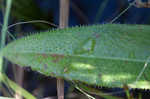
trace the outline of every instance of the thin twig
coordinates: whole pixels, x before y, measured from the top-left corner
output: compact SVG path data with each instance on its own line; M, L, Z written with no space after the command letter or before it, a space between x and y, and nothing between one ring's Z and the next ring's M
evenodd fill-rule
M59 28L64 28L68 26L69 12L69 0L60 0L60 15L59 19L60 17L59 22Z
M43 23L54 26L54 27L58 27L58 26L50 22L43 20L31 20L33 21L20 22L18 22L14 24L8 26L8 29L17 25L19 25L31 23Z
M76 85L75 84L75 88L79 90L80 92L84 94L90 99L96 99L94 97L85 92Z
M135 3L135 1L131 2L133 3L129 3L129 6L125 9L118 15L109 23L113 23L121 16L127 11L128 11L128 9L132 7Z
M62 28L60 29L67 27L68 25L69 11L69 0L60 0L60 15L59 24L59 28ZM57 78L57 93L58 99L64 99L64 80L60 78Z

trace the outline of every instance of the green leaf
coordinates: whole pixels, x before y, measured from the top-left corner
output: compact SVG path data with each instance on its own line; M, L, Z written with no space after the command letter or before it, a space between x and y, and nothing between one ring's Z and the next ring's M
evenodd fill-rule
M34 70L38 71L48 76L62 77L68 80L81 82L94 85L108 87L121 87L125 84L132 88L150 89L149 77L150 73L149 63L144 71L140 77L139 75L143 68L147 60L150 55L150 37L149 30L150 32L150 27L145 25L134 25L112 24L106 24L100 25L87 26L68 28L61 30L59 29L51 31L43 32L33 35L28 36L17 40L7 45L2 51L2 55L14 63L18 64L22 66L30 66Z
M78 89L78 85L80 89L81 87L81 90L85 91L91 94L92 94L102 97L106 99L122 99L122 98L108 94L101 91L97 89L93 88L89 86L87 86L83 84L79 83L81 84L75 84L75 85Z
M7 77L5 74L1 73L0 72L0 77L2 81L4 84L12 89L18 94L22 96L26 99L35 99L37 98L30 93L18 85ZM10 98L5 98L8 99ZM11 97L10 99L12 99ZM1 98L0 97L0 99L1 99Z

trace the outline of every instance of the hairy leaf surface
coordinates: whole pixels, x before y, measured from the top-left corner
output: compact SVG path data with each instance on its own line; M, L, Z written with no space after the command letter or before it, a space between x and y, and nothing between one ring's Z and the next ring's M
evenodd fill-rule
M17 40L9 44L2 50L3 56L13 62L22 66L30 66L34 70L38 71L48 76L62 77L68 80L79 81L87 84L91 84L99 86L112 87L121 87L125 84L132 88L139 88L150 89L150 69L149 64L142 75L139 80L135 83L136 80L150 54L150 27L145 25L134 25L112 24L105 24L103 25L83 26L63 29L61 30L59 29L51 31L43 32L33 35L28 36Z

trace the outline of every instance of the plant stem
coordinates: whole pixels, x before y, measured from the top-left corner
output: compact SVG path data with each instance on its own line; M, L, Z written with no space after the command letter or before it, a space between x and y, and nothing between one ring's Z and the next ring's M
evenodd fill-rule
M6 3L6 10L4 11L6 11L4 16L4 20L1 32L1 38L0 47L0 51L5 45L6 37L8 22L9 16L11 8L12 0L7 0ZM0 77L1 75L0 79L0 83L2 81L3 77L1 76L3 71L3 58L1 54L0 57ZM0 86L2 86L1 84ZM3 0L3 2L4 2L4 1Z
M6 36L8 23L9 16L11 7L11 4L12 0L7 0L6 5L6 10L4 18L4 21L1 33L2 33L1 36L1 44L0 49L1 49L5 46Z
M68 26L69 11L69 0L60 0L60 15L59 19L60 17L59 22L59 28L64 28ZM60 78L57 78L57 93L58 99L64 99L64 80Z
M0 51L5 45L6 37L8 22L9 17L11 6L12 0L7 0L6 3L6 10L4 11L6 11L4 16L4 20L1 32L1 41L0 44L1 42L0 47ZM0 72L3 72L3 59L1 55L0 58Z
M59 28L64 28L68 26L69 12L69 0L60 0L60 11L59 24Z

